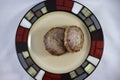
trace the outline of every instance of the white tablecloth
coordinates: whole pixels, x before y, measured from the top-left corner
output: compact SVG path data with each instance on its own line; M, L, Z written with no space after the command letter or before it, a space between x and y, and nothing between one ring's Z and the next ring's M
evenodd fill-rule
M119 71L120 65L120 24L120 0L77 0L81 3L88 7L96 16L100 22L103 30L104 36L105 45L104 50L103 56L99 65L97 68L86 80L120 80L120 69ZM26 12L32 7L36 4L42 0L0 0L0 80L33 80L24 70L20 64L17 57L15 47L15 37L17 28L20 21Z

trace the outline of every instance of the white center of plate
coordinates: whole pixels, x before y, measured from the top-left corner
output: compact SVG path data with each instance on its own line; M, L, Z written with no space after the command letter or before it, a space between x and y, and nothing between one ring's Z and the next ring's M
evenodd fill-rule
M28 40L28 46L30 53L31 56L34 61L38 66L47 71L52 73L56 73L60 74L69 72L77 68L84 62L88 55L90 49L91 39L89 33L89 32L86 27L84 23L79 18L72 14L67 12L59 11L54 12L48 13L39 18L33 25L29 33ZM44 36L51 28L56 27L69 26L71 25L75 25L81 28L84 34L84 42L83 47L79 52L75 53L68 53L61 56L54 56L49 53L48 52L45 48L44 41L43 42Z

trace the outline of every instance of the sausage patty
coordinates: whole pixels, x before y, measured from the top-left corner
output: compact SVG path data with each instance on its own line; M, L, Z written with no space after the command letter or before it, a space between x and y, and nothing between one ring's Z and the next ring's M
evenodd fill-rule
M81 47L82 48L84 40L84 35L82 31L79 27L75 26L70 26L66 28L64 35L65 35L64 38L64 44L66 48L69 52L75 52L80 51Z
M53 55L57 55L58 56L64 54L66 51L66 49L64 45L64 36L65 28L57 27L51 29L45 34L44 39L45 46L47 51Z

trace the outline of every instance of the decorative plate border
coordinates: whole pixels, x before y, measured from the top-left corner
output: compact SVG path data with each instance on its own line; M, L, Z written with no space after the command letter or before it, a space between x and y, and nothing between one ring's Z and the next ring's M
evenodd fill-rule
M21 64L27 73L31 75L35 80L83 80L89 76L95 69L98 65L101 59L103 51L104 44L103 39L103 33L100 24L94 14L87 8L83 5L75 1L69 0L48 0L40 3L35 6L30 10L28 11L21 21L18 27L16 34L16 49L18 57L19 60ZM32 59L29 53L27 42L28 38L29 30L30 32L31 27L37 19L46 14L54 11L65 11L73 14L80 18L85 24L87 27L90 33L91 37L91 46L88 57L86 59L82 65L78 68L73 71L63 74L54 74L46 71L40 68Z

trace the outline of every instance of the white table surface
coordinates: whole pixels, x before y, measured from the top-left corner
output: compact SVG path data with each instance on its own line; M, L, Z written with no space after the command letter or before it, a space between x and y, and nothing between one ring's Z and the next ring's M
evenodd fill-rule
M103 56L99 65L97 68L86 80L120 80L120 39L120 0L76 0L83 4L91 10L96 16L100 22L103 30L104 36L105 45L104 49ZM32 7L36 4L40 2L42 0L0 0L0 80L33 80L24 70L20 64L17 57L15 47L15 37L17 28L20 21L26 12Z

